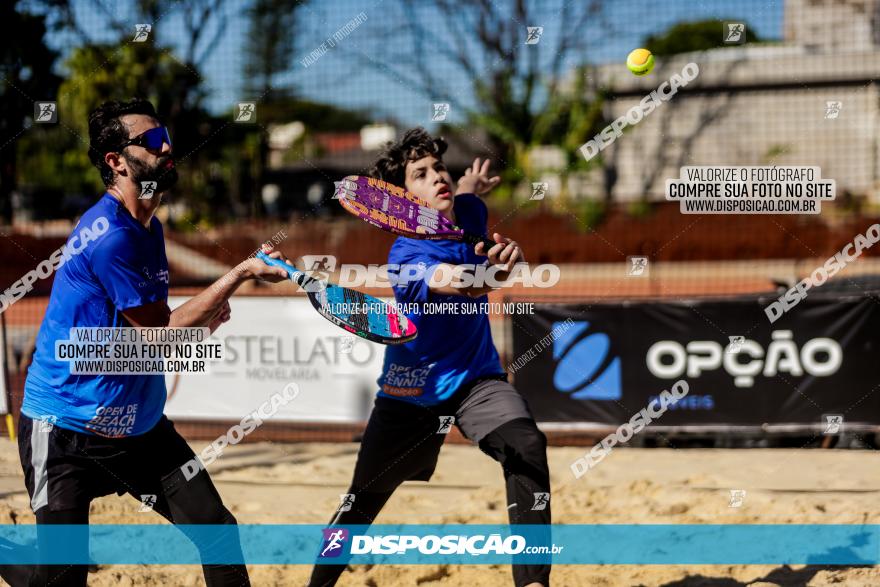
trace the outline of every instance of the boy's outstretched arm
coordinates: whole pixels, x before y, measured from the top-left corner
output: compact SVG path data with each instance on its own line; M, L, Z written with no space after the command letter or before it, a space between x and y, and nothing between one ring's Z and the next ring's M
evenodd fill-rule
M497 267L495 278L499 283L507 280L516 263L525 261L521 248L516 242L495 232L492 239L497 243L486 252L483 242L476 244L474 250L478 255L484 255L488 257L488 264ZM443 295L461 295L469 297L479 297L498 288L488 285L478 286L465 286L461 276L453 265L447 265L435 271L428 285L431 292ZM438 275L449 274L450 271L454 277L451 283L441 285Z

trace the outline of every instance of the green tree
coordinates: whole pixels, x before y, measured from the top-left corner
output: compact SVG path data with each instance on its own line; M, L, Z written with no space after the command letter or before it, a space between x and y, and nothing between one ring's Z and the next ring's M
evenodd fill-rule
M298 98L281 98L273 101L266 106L267 114L271 120L280 122L301 121L312 131L356 131L372 121L369 114L340 108L336 106Z
M28 6L44 15L50 29L63 34L78 45L65 56L66 79L58 92L59 125L43 125L33 133L26 134L18 147L28 155L20 157L22 181L68 193L91 193L102 187L99 176L88 160L87 113L103 101L141 96L151 100L172 132L181 175L177 196L198 210L225 209L224 202L207 201L220 183L220 165L212 165L225 152L219 143L229 120L220 121L208 115L201 105L205 96L200 71L223 37L228 19L228 0L132 0L109 3L102 0L29 0ZM179 16L180 28L176 37L179 47L176 55L170 47L157 44L156 37L175 14ZM84 26L84 18L101 19L104 31L116 31L119 36L116 42L96 42L91 36L95 27ZM155 24L147 42L133 43L134 22ZM11 31L3 36L4 42L22 36L20 31L4 17L3 25L10 24ZM124 20L119 16L130 11L134 11L137 20ZM46 65L38 71L51 71Z
M209 117L198 105L202 97L199 74L176 59L169 50L149 43L124 42L117 45L87 45L74 49L64 64L69 76L59 86L57 97L59 124L46 127L41 135L34 135L21 143L21 148L28 153L27 160L22 163L20 176L23 182L62 190L73 193L93 193L102 188L100 177L88 158L89 141L87 120L89 112L102 102L109 100L127 100L137 96L151 100L160 116L170 128L175 145L176 156L180 159L201 143L206 129L200 127L200 122L210 122ZM197 199L201 186L196 175L189 173L201 154L197 153L181 170L181 192ZM187 96L182 106L179 101L182 94Z
M43 40L46 32L45 18L20 11L18 0L0 3L0 103L0 221L12 221L12 194L17 188L18 151L21 138L32 132L39 133L38 125L32 125L35 101L53 100L60 80L52 71L57 55L45 45Z
M263 124L273 122L272 111L265 106L292 96L292 88L276 85L276 76L289 69L293 54L293 34L296 12L300 3L293 0L255 0L247 12L249 20L249 35L245 46L244 87L246 94L259 102L258 111ZM265 171L268 163L269 146L267 133L261 128L255 130L256 151L253 166L256 190L260 190L264 182ZM245 203L249 205L252 215L256 215L260 207L256 194L252 194Z
M291 94L291 88L277 85L276 77L290 69L294 48L294 35L297 10L303 3L297 0L255 0L247 12L249 23L249 33L244 49L245 61L244 68L245 90L249 96L266 102Z
M724 20L717 19L678 23L661 33L647 37L643 45L657 56L665 56L688 52L709 50L729 46L724 44L723 40L725 32L724 27ZM759 39L746 22L746 42L751 43L758 42ZM737 22L737 19L727 19L728 22Z
M504 186L531 180L530 148L541 145L558 145L564 149L571 170L585 165L577 150L599 128L601 95L586 67L573 67L573 63L584 63L593 43L605 41L604 35L613 35L616 29L603 0L565 1L528 1L474 2L467 0L399 0L398 11L388 6L374 33L358 32L358 43L343 44L335 50L349 53L354 59L386 76L392 91L395 84L420 93L430 102L449 102L454 113L464 113L466 129L478 128L488 133L488 149L503 167ZM363 49L354 45L374 43L373 49ZM584 33L594 26L602 35Z

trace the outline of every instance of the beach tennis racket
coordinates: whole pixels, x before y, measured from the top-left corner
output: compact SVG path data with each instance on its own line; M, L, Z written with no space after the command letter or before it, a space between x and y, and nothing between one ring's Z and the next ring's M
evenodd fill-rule
M417 334L416 326L411 322L393 306L383 301L355 290L342 287L325 281L314 279L283 261L269 256L259 251L256 256L268 265L282 268L287 272L291 280L298 284L307 294L309 300L318 313L331 322L347 331L371 341L386 344L400 344L414 339Z
M497 243L481 236L464 231L431 207L423 200L404 189L374 178L353 175L346 177L337 184L335 197L346 210L355 216L383 230L414 239L462 241L474 245L483 241L486 252Z

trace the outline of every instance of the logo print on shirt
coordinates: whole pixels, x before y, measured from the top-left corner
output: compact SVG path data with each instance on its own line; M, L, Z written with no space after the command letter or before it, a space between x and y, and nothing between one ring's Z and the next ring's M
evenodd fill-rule
M143 267L142 271L147 279L139 283L138 287L142 288L147 286L150 281L160 282L168 285L170 282L169 275L169 271L164 269L153 274L148 267Z

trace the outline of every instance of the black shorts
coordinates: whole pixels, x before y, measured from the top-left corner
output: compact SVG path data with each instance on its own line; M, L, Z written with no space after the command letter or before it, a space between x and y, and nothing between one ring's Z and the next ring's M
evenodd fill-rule
M506 422L522 418L533 419L525 400L502 374L493 378L481 378L462 387L449 399L437 405L425 406L387 397L377 397L361 443L352 484L353 491L391 492L404 480L428 481L433 474L446 434L440 429L444 424L457 426L465 437L475 443Z
M109 438L67 430L40 420L34 420L22 414L19 423L19 452L33 512L47 505L53 511L70 509L86 506L95 498L115 493L121 494L128 493L139 499L146 495L162 496L184 480L179 467L194 457L194 452L174 428L173 423L163 416L151 430L141 435L119 438Z

